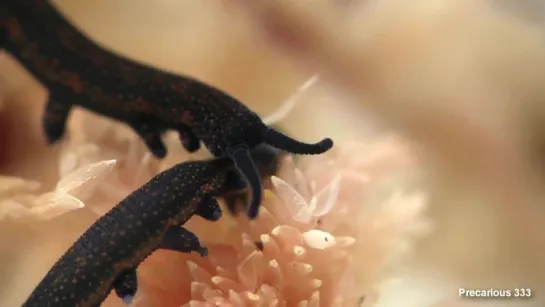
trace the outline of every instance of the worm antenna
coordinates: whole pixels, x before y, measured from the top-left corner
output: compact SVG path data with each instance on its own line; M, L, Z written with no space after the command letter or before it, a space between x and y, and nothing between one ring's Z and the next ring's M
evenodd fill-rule
M264 141L265 143L288 152L296 154L321 154L327 151L332 148L333 142L330 138L326 138L317 143L311 144L301 142L294 139L270 127L266 132L264 136Z
M254 219L257 217L262 199L262 189L261 180L258 172L256 166L255 166L251 157L247 146L239 145L240 146L235 146L229 151L229 155L234 161L237 168L244 176L250 188L252 194L252 198L250 204L248 208L248 216L250 219Z

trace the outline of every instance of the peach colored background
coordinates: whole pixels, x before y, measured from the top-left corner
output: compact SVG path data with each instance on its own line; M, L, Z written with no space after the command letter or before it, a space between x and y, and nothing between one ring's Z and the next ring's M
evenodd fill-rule
M251 29L244 28L244 23L225 14L218 1L139 0L95 1L56 0L60 7L83 29L99 42L127 56L170 70L195 76L229 92L263 115L271 111L311 74L298 71L290 63L255 40ZM465 203L443 203L432 208L431 214L440 226L434 234L419 245L418 254L424 262L448 267L467 279L467 285L474 284L491 287L499 283L498 276L524 281L536 291L545 291L543 259L535 251L543 252L542 245L545 241L527 240L527 233L513 222L511 213L501 212L490 206L476 207L469 201ZM57 155L54 148L46 148L41 137L39 117L46 92L6 56L0 56L1 79L0 88L5 105L0 112L0 173L20 175L30 179L54 183L51 179ZM71 219L63 217L51 223L42 223L31 229L12 223L0 223L0 306L18 306L51 265L67 247L92 221L91 215L77 215ZM348 136L345 129L361 127L358 119L332 108L335 101L324 99L320 92L313 92L282 124L293 136L308 140L327 135L341 139ZM325 116L334 114L333 118Z

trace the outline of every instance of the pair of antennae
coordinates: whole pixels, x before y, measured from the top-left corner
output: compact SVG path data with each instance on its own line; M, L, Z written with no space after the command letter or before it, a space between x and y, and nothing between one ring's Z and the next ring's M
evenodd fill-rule
M233 159L238 170L244 175L252 193L252 198L248 210L248 216L251 220L257 217L262 199L262 191L261 178L251 157L248 146L241 144L235 146L229 150L229 156ZM268 127L263 138L263 142L276 148L294 154L320 154L325 152L332 148L333 142L330 138L326 138L317 143L311 144L300 142L272 128ZM315 74L303 84L283 103L282 107L271 115L263 119L264 124L268 126L277 122L284 118L295 106L298 99L304 92L317 83L320 77L320 74Z
M263 196L263 192L260 175L256 167L250 154L250 150L246 144L238 144L228 150L229 155L233 160L237 168L244 176L251 190L252 198L249 205L247 214L250 219L254 219L258 216L259 209ZM272 128L268 128L264 135L263 142L276 148L295 154L320 154L325 152L332 148L333 142L330 138L326 138L316 143L311 144L298 141Z

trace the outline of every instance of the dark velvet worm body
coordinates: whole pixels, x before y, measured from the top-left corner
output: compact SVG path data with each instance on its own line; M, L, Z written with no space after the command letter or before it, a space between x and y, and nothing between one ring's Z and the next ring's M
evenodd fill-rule
M192 78L173 74L140 64L106 50L88 38L77 29L46 0L1 0L0 5L0 46L11 54L50 91L43 118L43 125L48 142L53 143L62 138L70 111L76 105L129 125L142 139L156 157L163 158L167 153L160 135L167 130L177 131L186 150L192 152L198 150L201 141L214 156L228 156L234 160L237 167L243 174L251 188L252 199L248 214L252 219L257 215L262 196L262 189L257 170L249 154L249 150L262 143L296 154L320 154L330 149L334 145L330 138L314 144L303 143L287 136L263 123L259 116L227 93Z
M99 307L112 290L128 304L137 292L136 270L139 264L155 250L164 249L182 252L196 251L205 257L207 249L200 244L199 239L182 225L195 214L212 221L219 219L222 213L215 197L238 188L244 181L229 158L223 157L205 161L198 161L181 163L157 175L146 184L128 196L93 224L54 265L24 303L22 307Z

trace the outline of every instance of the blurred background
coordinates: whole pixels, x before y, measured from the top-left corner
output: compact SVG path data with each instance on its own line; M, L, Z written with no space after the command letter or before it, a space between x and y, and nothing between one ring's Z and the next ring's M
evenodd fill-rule
M239 99L264 117L280 106L282 102L314 73L297 66L256 38L255 33L240 16L228 14L219 1L137 0L95 1L55 0L57 6L94 40L126 56L163 69L193 76L226 91ZM454 295L459 287L478 287L489 288L516 287L533 289L536 297L529 302L487 302L486 306L537 306L539 298L545 295L545 263L542 259L544 239L528 223L541 223L544 214L530 221L520 220L517 212L530 210L523 205L506 208L460 196L463 192L442 186L433 188L442 191L439 200L432 203L427 214L436 226L435 230L416 244L414 256L406 260L408 271L423 267L435 273L439 269L444 280L449 281ZM19 177L43 183L43 190L51 190L57 182L59 147L46 147L40 127L40 118L47 91L6 54L1 54L0 63L0 175ZM0 222L0 306L18 306L53 263L97 216L82 213L58 218L53 222L30 225L7 220ZM361 141L385 131L384 125L352 98L332 86L321 84L306 92L296 107L279 125L291 135L305 141L314 141L323 137L331 137L337 142L356 140ZM504 1L500 3L519 16L532 22L541 23L545 5L538 1ZM413 296L426 296L426 290L408 291L420 283L410 281L398 288L397 296L402 301L383 302L384 306L403 306ZM544 210L531 208L532 212L542 214Z

